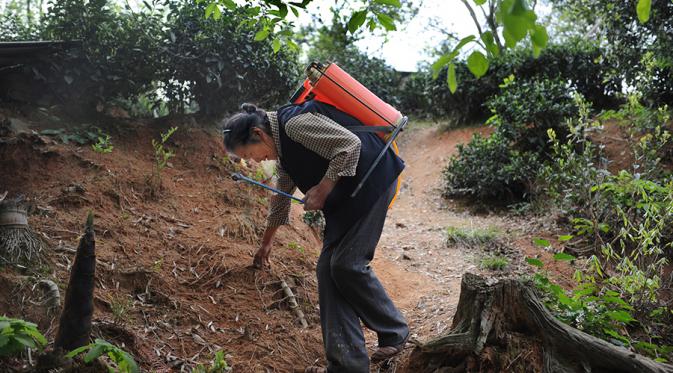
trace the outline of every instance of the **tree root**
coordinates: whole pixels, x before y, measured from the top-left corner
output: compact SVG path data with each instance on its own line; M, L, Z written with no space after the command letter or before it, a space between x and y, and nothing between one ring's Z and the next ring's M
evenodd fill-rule
M44 245L41 239L27 226L0 226L0 258L5 262L9 264L17 264L34 265L43 261L42 253Z

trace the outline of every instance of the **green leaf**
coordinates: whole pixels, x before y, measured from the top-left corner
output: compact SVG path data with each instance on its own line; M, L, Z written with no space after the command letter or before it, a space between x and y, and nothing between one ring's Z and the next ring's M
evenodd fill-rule
M609 329L605 328L604 331L607 335L611 336L616 339L626 344L629 344L629 339L621 335L616 331L612 329Z
M526 258L525 260L528 264L541 268L544 266L543 262L538 259L534 258Z
M120 362L120 365L125 367L127 372L132 373L138 373L139 369L135 361L129 353L118 348L115 348L114 354L114 360Z
M554 260L561 261L571 261L576 259L575 257L566 253L561 252L554 254Z
M353 13L349 21L347 26L349 31L350 31L352 35L354 33L364 24L366 20L367 12L366 10L360 10L362 11L357 11Z
M639 0L637 4L637 8L636 8L639 21L642 23L646 23L649 19L650 18L651 6L651 0Z
M490 54L494 56L498 56L500 53L499 47L496 45L494 37L491 31L487 31L481 34L481 39L484 43L487 50Z
M287 38L286 43L290 49L292 49L294 51L299 51L299 47L295 42L290 39L288 39Z
M24 333L33 338L34 341L41 347L46 345L48 341L47 340L36 328L29 328L24 330Z
M530 34L533 44L541 48L545 48L548 42L548 34L545 27L541 25L535 25L533 29L531 30Z
M279 8L280 18L285 19L288 13L288 8L286 4L282 4L282 2L279 6Z
M268 28L264 28L264 29L257 32L254 38L255 41L260 41L264 40L269 36L270 32Z
M207 19L211 17L212 15L215 20L220 19L221 13L218 4L214 2L212 2L206 7L205 12L205 18Z
M448 68L447 81L450 91L452 94L456 92L457 88L457 81L456 77L455 64L451 63Z
M0 335L0 349L6 345L9 341L9 336L4 335Z
M549 241L541 238L535 238L531 241L537 246L542 247L550 247L551 245Z
M437 79L438 76L442 68L448 64L451 60L452 58L450 54L445 54L440 57L437 61L432 64L433 75L433 79Z
M101 356L107 350L108 346L105 346L107 345L96 342L86 355L85 354L84 361L85 363L89 363L95 359Z
M396 30L396 25L395 27L394 21L391 17L385 14L381 13L376 13L377 18L387 31L391 31Z
M460 40L458 44L454 47L452 54L455 53L456 56L460 50L461 49L466 45L471 42L475 40L476 40L476 36L472 35L470 35Z
M529 9L525 0L502 0L499 7L496 15L498 20L503 24L503 36L505 37L506 45L511 48L515 46L518 42L524 38L530 29L534 27L537 18L534 12Z
M631 306L621 298L613 296L604 296L601 299L604 301L602 302L616 304L620 306L624 309L633 310L633 307Z
M558 237L558 239L559 241L564 242L570 241L573 237L572 235L562 235Z
M474 0L474 3L479 6L480 6L486 3L487 0Z
M517 42L523 39L528 31L529 25L524 22L521 17L507 15L503 20L503 24L504 28L514 40L516 42Z
M72 358L87 350L92 346L90 345L84 345L86 346L82 346L75 349L66 354L65 357L70 358Z
M479 78L483 76L488 71L489 63L487 59L480 51L475 51L468 57L467 62L468 68L472 73L475 77Z
M13 338L20 343L25 346L29 348L35 349L37 347L35 343L32 339L27 336L21 335L14 335Z
M224 5L227 8L231 10L233 10L237 9L237 7L236 3L232 0L220 0Z
M383 5L388 5L396 7L401 7L401 4L399 0L374 0L374 2Z
M273 40L272 45L272 46L274 53L278 53L281 47L281 43L279 39L278 40L277 38Z
M607 317L608 317L613 320L616 321L624 323L629 323L635 320L628 311L618 310L616 311L610 311L605 313Z
M377 24L373 19L369 19L367 22L368 27L371 33L372 32L376 29Z
M215 9L213 13L213 17L216 21L220 19L222 14L220 9L219 6L217 7L215 7Z

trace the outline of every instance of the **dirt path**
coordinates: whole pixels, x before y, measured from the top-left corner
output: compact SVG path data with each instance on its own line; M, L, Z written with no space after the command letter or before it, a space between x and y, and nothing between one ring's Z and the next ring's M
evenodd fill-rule
M474 132L486 132L484 128L464 128L441 133L435 128L421 128L405 133L401 151L407 167L403 175L404 181L402 192L394 207L389 213L373 267L393 299L405 314L412 328L413 337L422 340L435 336L448 328L457 303L460 291L460 280L464 272L479 272L476 252L455 247L448 247L445 243L445 232L447 227L505 227L505 222L494 216L478 217L462 212L441 196L442 171L450 156L455 153L457 144L468 142Z

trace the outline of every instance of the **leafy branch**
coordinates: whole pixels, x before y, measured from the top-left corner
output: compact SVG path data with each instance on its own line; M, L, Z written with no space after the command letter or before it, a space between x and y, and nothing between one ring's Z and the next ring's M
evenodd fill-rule
M87 352L83 359L85 363L89 363L103 355L106 354L117 367L119 373L139 373L140 371L138 365L129 353L110 343L102 339L96 339L95 342L85 346L80 347L68 353L65 357L72 358L85 352Z

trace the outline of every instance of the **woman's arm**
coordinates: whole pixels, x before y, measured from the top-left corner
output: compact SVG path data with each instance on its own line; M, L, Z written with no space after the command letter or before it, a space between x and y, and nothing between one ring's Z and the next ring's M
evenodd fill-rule
M328 168L321 182L306 192L305 207L306 211L322 209L324 205L325 200L336 184L339 178L343 176L355 176L361 148L361 142L359 138L347 129L326 116L316 113L305 113L292 118L287 123L285 129L288 136L293 140L303 145L310 150L330 161Z
M361 143L360 139L345 127L325 116L317 113L305 113L292 118L287 123L285 129L288 136L293 140L303 145L310 150L330 161L325 177L336 181L341 176L355 176L360 155Z
M289 215L292 201L288 198L280 195L275 195L271 197L269 211L267 218L267 225L262 240L261 246L256 253L253 260L253 266L260 269L269 266L269 255L272 247L274 235L281 225L289 224ZM292 195L297 188L287 173L278 165L277 168L278 177L277 188Z

